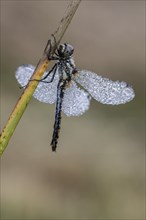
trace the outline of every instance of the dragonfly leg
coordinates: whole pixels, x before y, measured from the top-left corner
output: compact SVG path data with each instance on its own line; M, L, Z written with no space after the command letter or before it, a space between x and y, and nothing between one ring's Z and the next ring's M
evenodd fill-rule
M36 81L46 83L51 83L54 79L57 68L57 64L55 64L52 68L46 75L47 76L45 76L41 79L40 80L36 79L32 79L28 81ZM52 77L50 81L45 81L45 80L49 75L52 71L53 73Z
M59 59L58 55L55 53L57 56L57 57L52 56L51 54L52 48L52 44L50 39L49 39L45 48L44 53L46 53L46 54L48 58L48 60L54 60ZM52 33L52 36L54 39L55 44L57 44L57 42L55 37ZM49 50L47 50L48 48L49 46Z

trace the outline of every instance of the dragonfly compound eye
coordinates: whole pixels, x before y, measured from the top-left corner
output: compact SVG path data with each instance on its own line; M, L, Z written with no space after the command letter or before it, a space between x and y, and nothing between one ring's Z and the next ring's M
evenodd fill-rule
M61 44L58 49L58 53L60 57L64 57L67 58L71 56L73 54L74 50L73 46L72 46L69 44L68 44L64 43L66 44Z

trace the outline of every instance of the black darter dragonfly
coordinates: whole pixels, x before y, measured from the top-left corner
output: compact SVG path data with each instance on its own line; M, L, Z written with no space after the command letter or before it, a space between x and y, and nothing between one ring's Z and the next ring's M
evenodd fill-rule
M135 96L134 91L131 86L124 82L114 81L111 80L98 75L96 73L86 70L78 70L75 65L73 57L74 48L70 45L65 43L60 45L52 59L56 61L54 66L49 72L45 72L36 89L33 96L41 102L47 103L49 104L56 103L56 108L54 128L51 144L52 148L52 151L56 151L58 141L61 122L61 110L68 116L79 116L89 109L90 102L92 97L99 102L103 104L107 104L114 105L124 104L132 100ZM16 78L19 84L23 87L27 85L35 69L35 67L29 64L20 66L16 71Z

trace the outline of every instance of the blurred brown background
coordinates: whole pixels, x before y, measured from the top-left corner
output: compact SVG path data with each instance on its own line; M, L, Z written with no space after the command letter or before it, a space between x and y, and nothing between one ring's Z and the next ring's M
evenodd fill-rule
M75 49L74 57L78 68L91 70L97 73L114 80L123 80L134 86L136 96L133 101L124 105L116 106L103 105L92 100L90 110L80 117L67 117L63 114L62 125L57 153L52 153L50 146L53 129L55 106L44 104L32 99L2 157L1 164L1 215L3 219L80 219L89 219L93 218L116 219L144 219L144 141L145 132L144 127L144 97L145 47L145 1L82 1L62 41L72 44ZM1 119L2 128L22 92L19 87L15 78L15 69L23 63L36 65L41 56L47 40L57 27L69 2L70 1L1 1Z

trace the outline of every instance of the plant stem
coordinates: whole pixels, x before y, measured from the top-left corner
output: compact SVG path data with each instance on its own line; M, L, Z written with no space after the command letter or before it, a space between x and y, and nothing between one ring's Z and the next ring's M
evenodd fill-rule
M15 129L25 110L37 86L39 82L37 81L29 81L28 85L19 99L10 116L0 136L0 155L2 155L7 146L12 135ZM56 40L56 42L55 42L53 37L50 38L51 44L52 47L50 52L52 56L55 51L64 34L74 15L81 1L82 0L72 0L69 5L62 19L61 20L59 25L57 29L53 34ZM34 72L31 79L35 79L40 80L43 74L46 70L48 68L49 62L47 55L49 51L49 44L47 44L41 59L40 59Z

